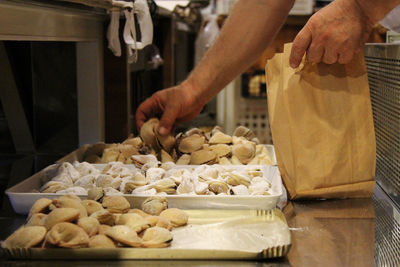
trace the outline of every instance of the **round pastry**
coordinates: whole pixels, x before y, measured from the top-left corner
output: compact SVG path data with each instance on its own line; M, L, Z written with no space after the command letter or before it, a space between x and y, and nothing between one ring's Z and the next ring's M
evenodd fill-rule
M106 235L117 242L118 242L125 245L133 247L140 247L142 243L142 238L138 237L137 233L127 226L123 225L117 225L112 227L105 232L105 236Z
M80 218L77 223L77 225L81 227L88 235L90 237L95 235L98 233L100 224L98 220L96 218L90 217L83 217L85 218Z
M74 224L66 222L62 222L53 226L46 236L45 242L55 246L63 247L68 248L80 248L87 247L89 242L89 237L84 230L80 227Z
M130 205L128 201L122 196L106 196L103 198L102 205L102 206L112 213L123 213L127 212L130 208Z
M93 200L83 200L81 203L85 208L87 212L88 216L89 216L95 212L101 210L103 210L103 206L98 202Z
M30 210L29 216L28 217L32 216L32 214L40 213L44 213L49 207L52 203L52 200L51 200L47 198L40 198L42 199L38 199L33 205Z
M41 243L45 237L46 233L46 228L42 226L28 226L20 228L12 234L4 241L3 246L10 249L13 248L30 248L35 246Z
M172 235L170 231L166 229L161 227L156 226L148 229L144 232L142 245L143 247L152 248L161 248L169 246L173 239Z
M187 224L188 220L188 215L183 211L179 209L175 208L169 208L160 213L160 217L162 217L170 221L174 227L177 227L182 226Z
M168 208L168 205L165 197L154 196L154 197L147 198L142 204L142 210L146 213L152 215L158 216L162 211Z
M47 214L39 213L34 213L29 219L25 225L26 226L45 226L45 220L47 216Z
M114 242L109 238L106 236L102 234L100 235L101 234L93 236L92 236L89 241L89 245L88 243L89 248L116 248L116 246Z
M69 222L76 221L79 217L80 211L74 208L57 208L48 214L48 215L45 219L45 226L47 229L51 229L55 224L62 222Z

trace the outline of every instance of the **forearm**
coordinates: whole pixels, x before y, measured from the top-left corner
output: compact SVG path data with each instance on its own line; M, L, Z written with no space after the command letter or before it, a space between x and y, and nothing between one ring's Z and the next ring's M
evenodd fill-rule
M398 5L400 5L400 0L352 0L350 1L355 1L356 3L368 18L371 23L371 24L375 24L381 20L393 9Z
M183 85L195 91L196 98L203 104L207 103L211 99L234 78L248 68L262 53L271 42L284 22L290 9L295 0L239 0L232 11L213 46L209 49L201 61L188 78Z

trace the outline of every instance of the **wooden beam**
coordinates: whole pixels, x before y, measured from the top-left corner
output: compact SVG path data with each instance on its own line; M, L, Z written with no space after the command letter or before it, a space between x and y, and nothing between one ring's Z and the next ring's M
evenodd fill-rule
M106 143L120 142L126 139L130 132L130 115L131 111L130 104L130 69L127 62L126 49L124 41L120 39L122 53L121 57L116 57L104 44L104 93L105 115L105 139ZM122 36L121 31L119 36Z
M103 41L89 42L80 42L76 44L77 62L77 92L79 144L80 146L91 143L96 143L100 141L104 141L105 136L104 119L104 93L103 60Z

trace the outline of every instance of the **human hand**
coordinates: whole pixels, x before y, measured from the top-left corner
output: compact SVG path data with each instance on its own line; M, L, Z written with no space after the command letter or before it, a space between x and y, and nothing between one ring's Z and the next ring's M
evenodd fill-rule
M316 63L323 62L327 64L332 64L337 62L341 64L347 64L353 57L357 53L361 50L369 35L372 29L373 23L360 6L358 5L357 0L336 0L324 8L314 14L296 37L293 43L290 58L290 66L294 68L298 67L305 52L308 61Z
M140 129L144 123L144 122L153 117L161 115L161 117L158 130L161 135L169 134L174 125L194 119L201 111L205 103L202 102L199 97L196 96L196 91L187 84L183 84L177 86L162 90L155 93L149 98L144 101L138 108L136 112L136 121L138 129Z

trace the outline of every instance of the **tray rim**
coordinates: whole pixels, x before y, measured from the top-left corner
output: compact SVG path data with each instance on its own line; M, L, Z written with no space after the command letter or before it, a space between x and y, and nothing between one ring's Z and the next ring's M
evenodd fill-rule
M107 259L112 260L126 260L130 259L141 260L169 260L173 259L180 260L186 259L195 260L216 259L214 260L251 259L268 259L282 257L286 256L290 249L292 244L289 244L276 246L264 249L259 252L255 252L239 250L217 250L205 249L201 250L193 249L174 249L172 254L172 249L126 248L103 249L85 248L76 249L60 248L52 248L48 249L42 248L17 248L11 249L5 248L1 248L0 258L5 259L45 260L62 260L66 259L71 260L103 260ZM145 250L147 253L140 253Z
M75 260L111 259L114 260L132 259L141 260L165 260L170 259L182 260L186 259L197 260L216 259L214 260L231 259L268 259L286 256L290 249L292 244L291 236L288 244L281 244L263 249L259 251L234 250L218 249L200 249L164 248L119 248L107 249L85 248L69 249L71 248L11 248L13 249L3 248L0 249L0 258L18 259L47 260L58 260L67 259L71 260L71 256ZM268 220L273 219L280 220L288 227L289 235L291 234L285 217L279 209L276 208L268 211L262 210L219 210L223 213L236 214L244 213L244 215L248 214L255 217L263 217ZM200 209L190 209L194 211L200 211ZM142 253L144 251L147 253Z
M17 192L13 191L28 180L37 178L38 180L43 178L37 176L43 175L49 170L62 163L57 163L48 166L38 172L5 190L5 193L9 196L10 194L15 195L27 195L40 196L40 195L59 196L66 195L63 193L52 193L30 192ZM206 197L229 198L233 197L236 198L265 198L280 197L283 193L282 187L279 187L280 192L278 192L266 195L193 195L188 194L186 195L175 195L173 194L169 195L165 195L165 197L202 198ZM278 166L272 165L223 165L224 167L229 168L276 168L279 173L279 176L281 176ZM202 165L176 165L175 169L195 168ZM151 197L148 195L142 195L122 194L118 194L125 197ZM92 164L95 166L104 166L108 164ZM85 197L88 195L76 194L77 196L81 197ZM124 164L130 166L135 166L132 164ZM282 178L279 183L282 186Z
M281 175L277 166L269 165L230 165L226 168L238 169L259 168L264 172L271 171L275 174L269 178L272 189L270 195L188 195L165 195L167 200L176 202L175 206L181 208L189 207L194 208L197 202L202 202L198 204L199 208L206 209L210 207L209 204L217 209L222 209L230 203L232 209L239 209L246 206L250 209L262 209L264 205L266 210L271 209L276 206L276 204L284 193ZM40 198L56 198L66 194L60 193L49 193L31 192L40 188L36 184L41 184L46 181L50 180L49 175L56 170L58 164L52 164L15 185L4 191L9 198L15 212L19 214L26 214L29 205L32 206L35 201ZM128 199L133 206L133 202L140 202L151 196L142 194L138 195L126 194L118 194ZM177 169L188 168L193 169L200 165L182 165L175 168ZM87 195L80 194L76 195L82 199L86 199ZM102 167L106 165L96 165L94 166Z

